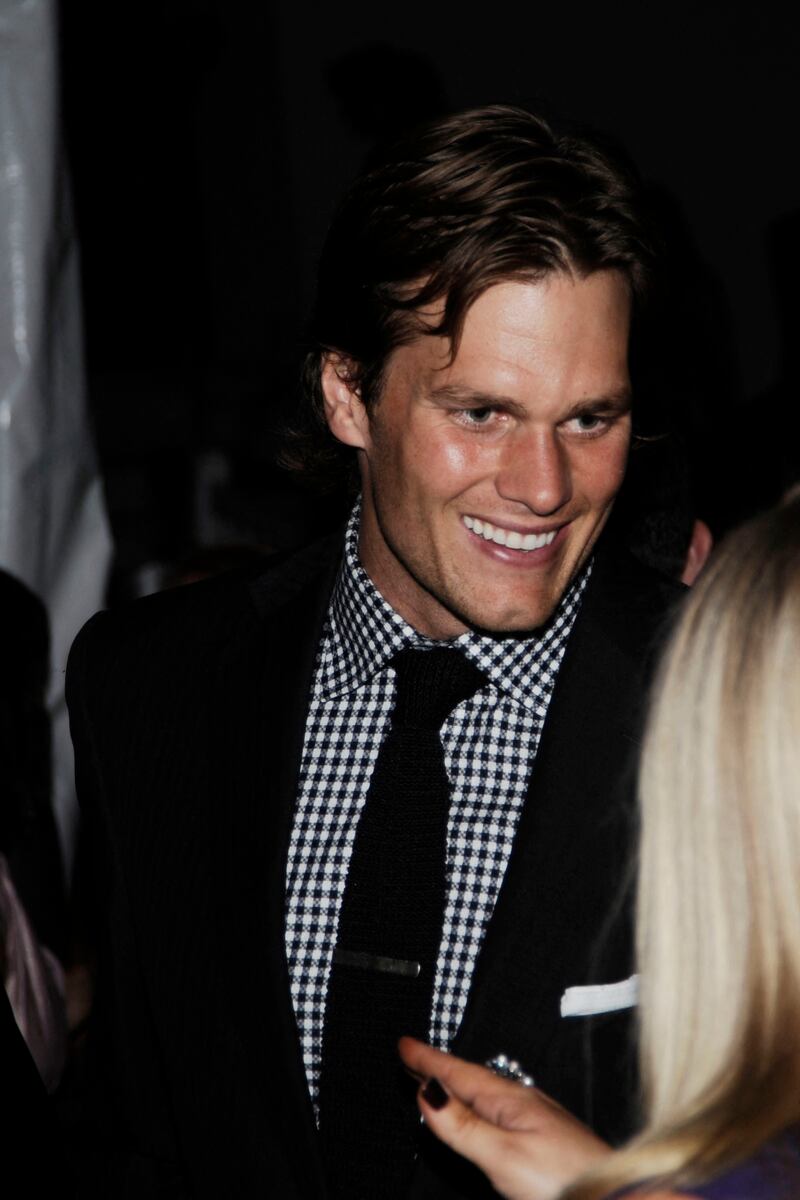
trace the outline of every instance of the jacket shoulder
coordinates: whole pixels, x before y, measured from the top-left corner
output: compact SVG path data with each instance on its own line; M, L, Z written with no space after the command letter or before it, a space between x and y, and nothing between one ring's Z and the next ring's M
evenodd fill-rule
M584 604L591 613L593 629L599 630L615 644L637 655L643 653L647 659L657 651L669 631L688 589L681 583L673 580L641 562L628 549L612 543L598 554Z
M96 613L79 632L71 650L67 671L68 698L74 695L77 681L91 678L96 686L107 679L117 689L125 686L125 679L140 678L149 669L158 674L201 670L204 663L214 660L222 664L227 656L240 652L260 636L273 614L315 591L325 596L332 586L341 551L341 536L335 534L295 553L274 558L265 567L239 569L217 577L150 595L114 610Z

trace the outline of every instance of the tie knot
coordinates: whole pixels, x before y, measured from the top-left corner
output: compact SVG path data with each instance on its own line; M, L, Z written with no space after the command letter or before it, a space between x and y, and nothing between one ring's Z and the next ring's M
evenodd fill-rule
M439 730L448 716L458 704L470 697L487 682L483 672L466 659L459 649L451 648L437 648L426 650L411 647L399 652L390 662L397 674L397 691L392 724Z

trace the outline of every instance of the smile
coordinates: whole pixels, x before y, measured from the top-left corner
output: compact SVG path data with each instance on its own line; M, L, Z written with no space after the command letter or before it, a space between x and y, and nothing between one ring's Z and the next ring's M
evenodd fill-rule
M507 548L527 552L540 549L551 544L557 535L558 529L539 534L532 533L523 534L518 531L508 530L487 521L483 521L464 515L461 520L468 529L486 540Z

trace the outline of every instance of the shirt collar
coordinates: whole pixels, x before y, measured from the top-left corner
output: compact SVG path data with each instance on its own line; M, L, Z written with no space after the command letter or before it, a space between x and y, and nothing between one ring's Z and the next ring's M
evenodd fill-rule
M384 668L397 652L409 646L427 647L441 644L415 630L384 599L362 566L358 554L361 504L358 500L346 526L343 558L329 605L327 627L319 666L318 683L324 695L331 699L356 689ZM470 630L450 642L486 674L490 683L540 716L544 715L566 642L575 620L592 567L591 559L571 584L547 625L529 637L501 637Z

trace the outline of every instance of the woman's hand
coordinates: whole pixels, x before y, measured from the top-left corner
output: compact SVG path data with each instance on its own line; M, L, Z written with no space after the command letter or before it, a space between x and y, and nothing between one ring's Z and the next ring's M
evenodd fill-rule
M426 1124L437 1137L483 1170L496 1190L508 1200L551 1200L580 1175L611 1152L610 1147L554 1101L538 1090L498 1077L489 1070L437 1050L411 1038L400 1039L399 1052L407 1068L424 1082L417 1099Z

